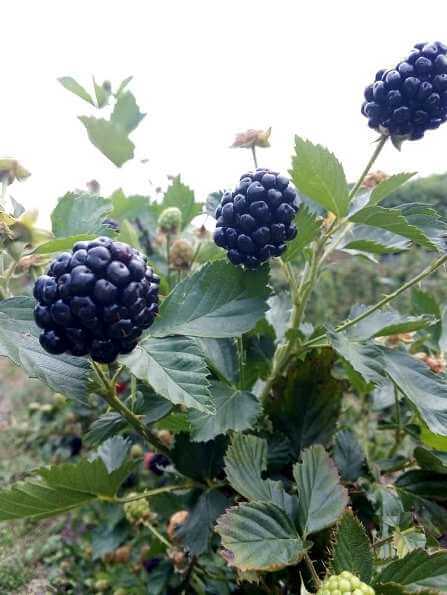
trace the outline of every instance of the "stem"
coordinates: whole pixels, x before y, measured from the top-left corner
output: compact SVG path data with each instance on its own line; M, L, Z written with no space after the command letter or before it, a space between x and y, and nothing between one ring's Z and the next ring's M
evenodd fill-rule
M137 384L137 380L134 374L131 374L130 377L131 383L130 400L132 404L133 407L134 405L136 400Z
M415 285L435 271L447 262L447 255L443 255L434 260L434 261L420 273L411 279L394 291L356 317L336 327L335 332L341 332L363 320L393 300L406 290ZM307 349L309 347L325 338L325 335L321 335L303 343L303 348Z
M172 547L171 546L171 545L167 539L150 523L148 521L144 521L142 524L152 532L156 538L168 548Z
M375 150L365 168L359 178L350 192L349 197L350 201L353 198L361 186L365 178L369 172L371 168L377 159L381 151L389 137L384 135L379 138L379 139Z
M170 282L170 250L171 240L171 236L168 232L166 235L166 250L167 268L167 272L168 282Z
M159 451L169 457L170 451L159 439L152 431L143 424L139 417L134 414L116 395L115 386L109 379L100 365L92 360L92 365L104 389L100 394L109 405L113 409L119 413L142 437Z
M307 553L304 554L304 559L308 569L312 577L314 584L314 585L317 590L321 587L321 582L317 573L314 565L311 559Z
M396 419L395 436L395 442L391 449L389 453L388 458L392 458L398 450L402 440L403 436L402 422L400 413L399 398L398 390L396 386L394 388L395 410Z
M237 338L239 355L239 385L242 390L244 386L244 377L245 357L245 353L243 341L243 337L241 334L241 336Z
M251 147L251 150L255 167L257 170L258 166L256 151L256 148L253 144Z
M191 482L181 485L174 485L166 486L142 492L139 494L130 498L116 498L115 500L116 502L125 503L132 502L140 499L147 498L163 493L175 491L179 491L189 489L194 487L198 484Z

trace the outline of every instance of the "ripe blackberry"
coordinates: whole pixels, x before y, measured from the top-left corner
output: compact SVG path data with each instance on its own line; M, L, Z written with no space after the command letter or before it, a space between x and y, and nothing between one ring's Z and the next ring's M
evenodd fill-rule
M286 249L286 242L296 237L297 230L293 221L298 209L298 200L296 191L290 186L288 178L266 169L259 168L242 176L239 183L233 192L225 192L215 214L217 219L214 240L217 245L227 250L228 258L233 265L243 265L247 268L254 269L271 257L283 254Z
M405 59L397 64L393 69L379 70L375 77L375 81L366 88L364 94L365 99L361 111L368 119L368 125L382 134L391 136L396 145L405 140L416 140L422 138L427 130L437 128L447 120L447 45L440 42L418 43Z
M71 252L62 253L52 262L46 275L39 277L35 283L33 292L37 302L34 312L35 323L44 330L39 337L40 343L45 350L53 354L67 353L77 356L89 355L99 363L112 363L120 353L128 353L134 349L143 331L151 325L158 311L159 278L147 264L147 258L129 246L106 237L100 237L90 242L76 242Z

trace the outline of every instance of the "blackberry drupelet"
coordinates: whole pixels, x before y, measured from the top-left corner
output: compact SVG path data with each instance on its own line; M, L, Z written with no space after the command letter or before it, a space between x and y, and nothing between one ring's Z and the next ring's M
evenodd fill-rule
M228 258L233 265L243 265L247 268L254 269L271 257L279 256L286 251L286 242L296 237L297 230L293 221L298 209L298 199L296 191L289 183L288 178L267 169L259 168L242 176L239 183L233 192L225 192L216 211L216 229L214 233L214 240L217 245L227 250Z
M159 278L147 264L147 258L126 244L114 241L106 237L100 237L90 242L77 242L71 251L60 254L51 264L47 273L38 278L34 286L34 296L38 302L34 311L35 322L43 331L38 339L43 348L51 354L67 353L76 356L90 355L98 363L112 363L119 354L129 353L134 349L143 331L151 325L158 311Z
M399 63L392 69L378 71L374 82L365 89L362 112L368 119L369 126L382 134L391 136L396 145L405 140L416 140L422 138L427 130L437 128L447 120L447 45L440 42L433 43L418 43L405 59Z

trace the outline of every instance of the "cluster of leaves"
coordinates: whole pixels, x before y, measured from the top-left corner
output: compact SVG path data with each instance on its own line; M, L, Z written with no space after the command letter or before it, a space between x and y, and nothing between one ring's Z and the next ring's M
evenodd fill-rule
M445 223L433 208L419 202L382 207L382 201L408 181L412 174L398 174L370 189L349 187L341 163L326 149L297 137L290 174L304 201L295 219L299 232L281 261L251 272L231 266L210 240L205 229L194 230L193 218L203 212L211 213L220 193L211 194L205 206L196 202L193 192L176 176L161 200L126 195L119 189L109 198L90 193L67 193L52 212L52 238L32 246L33 254L46 258L69 248L76 241L108 233L146 252L161 278L162 303L159 316L135 350L97 377L87 359L48 355L39 345L32 315L33 300L25 295L0 301L0 354L89 411L88 442L99 446L98 452L78 461L39 469L33 476L0 492L0 520L41 519L95 502L119 508L128 495L124 482L135 466L128 454L130 441L136 441L135 420L143 424L148 441L162 430L171 432L172 441L163 450L171 462L165 474L138 495L151 504L161 500L161 523L155 528L146 518L147 540L163 560L152 577L148 593L295 593L316 589L325 572L351 571L381 594L403 595L421 589L428 594L447 591L447 550L443 549L447 526L445 505L447 481L447 384L442 358L446 345L446 312L429 293L414 289L414 314L404 316L387 305L404 287L372 306L354 305L346 322L326 320L324 328L315 328L304 319L307 299L318 299L318 277L327 257L335 250L356 259L412 250L415 245L437 255L433 265L405 285L410 288L445 262L444 249ZM143 117L125 83L114 94L116 102L110 119L82 118L92 142L118 166L133 155L128 135ZM175 276L169 257L171 236L158 230L157 219L168 206L181 210L182 226L174 234L194 244L195 257ZM103 108L113 96L109 85L95 86L96 101L72 79L64 78L61 84L96 107ZM171 535L166 527L171 513L186 508L189 515ZM118 398L113 383L131 379L126 393ZM278 291L286 271L291 291ZM104 226L104 219L115 219L119 232ZM106 410L100 397L106 397L112 409ZM140 593L140 586L130 586L127 592Z

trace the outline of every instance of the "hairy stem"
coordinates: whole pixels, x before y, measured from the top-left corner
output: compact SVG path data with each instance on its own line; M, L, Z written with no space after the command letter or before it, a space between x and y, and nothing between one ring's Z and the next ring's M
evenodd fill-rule
M314 584L314 585L317 590L320 588L321 582L314 565L311 559L307 553L304 554L304 559L308 569L312 577Z
M179 491L183 490L190 489L199 485L193 482L189 482L184 484L179 485L175 485L165 486L151 490L147 490L140 493L135 496L128 498L115 498L115 502L125 503L132 502L140 499L147 498L163 493L166 493L174 491Z
M103 389L100 394L113 410L117 411L135 430L139 434L148 442L159 451L168 456L170 455L170 451L149 428L147 428L137 415L136 415L117 397L114 383L112 383L100 365L93 361L91 362Z

